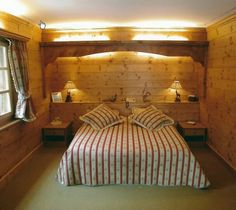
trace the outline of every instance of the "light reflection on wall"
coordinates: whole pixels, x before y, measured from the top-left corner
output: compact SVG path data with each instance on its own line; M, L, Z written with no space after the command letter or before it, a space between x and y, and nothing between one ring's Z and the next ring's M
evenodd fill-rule
M134 40L177 40L175 41L180 40L184 41L188 40L188 38L181 36L174 35L170 35L154 34L138 34L134 36L133 39Z
M157 59L160 58L168 58L168 56L166 56L158 54L151 53L137 52L137 55L141 57L145 57Z
M57 42L64 41L102 41L109 40L111 39L107 36L103 35L101 35L85 34L83 35L63 35L58 38L56 38L53 40Z
M4 25L1 21L0 23L0 28L3 29L4 29Z

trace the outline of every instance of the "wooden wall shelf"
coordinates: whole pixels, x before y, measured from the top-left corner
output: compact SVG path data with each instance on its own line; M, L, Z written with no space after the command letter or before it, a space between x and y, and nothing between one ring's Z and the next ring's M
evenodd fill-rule
M97 53L119 51L132 51L152 53L164 55L169 56L188 56L192 57L194 61L200 62L204 67L206 62L206 56L208 45L208 41L69 41L65 42L41 42L40 46L42 50L43 60L43 66L46 67L50 63L55 61L59 57L77 57Z

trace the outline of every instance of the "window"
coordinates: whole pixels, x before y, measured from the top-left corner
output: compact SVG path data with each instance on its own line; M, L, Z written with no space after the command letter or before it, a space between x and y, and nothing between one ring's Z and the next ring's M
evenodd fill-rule
M12 101L11 81L10 75L10 71L8 63L7 52L7 43L0 41L0 120L1 124L2 122L7 120L11 117L13 112Z

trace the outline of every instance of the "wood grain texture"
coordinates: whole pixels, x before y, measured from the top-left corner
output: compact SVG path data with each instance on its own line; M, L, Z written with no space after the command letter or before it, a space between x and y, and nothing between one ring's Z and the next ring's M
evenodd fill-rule
M4 13L0 13L1 20L4 26L4 30L11 34L12 33L28 38L30 40L27 42L29 65L29 88L32 95L33 101L35 106L37 118L34 122L28 123L20 122L8 128L1 131L0 134L0 182L5 181L1 179L1 178L11 170L19 162L26 156L32 152L41 142L41 127L49 121L49 98L43 99L42 88L42 79L39 42L41 41L41 30L36 26L28 22L15 17ZM6 36L6 33L2 34ZM8 179L5 176L4 179Z
M72 31L66 30L59 30L47 29L42 32L42 41L45 42L51 42L62 37L90 36L95 38L99 36L105 36L109 38L109 40L114 41L124 41L131 40L137 35L150 35L157 36L159 35L169 37L173 36L177 36L185 38L189 40L190 41L206 41L207 39L206 29L204 28L188 28L182 29L176 28L168 30L164 29L142 29L127 27L112 27L114 28L100 29L70 30Z
M207 29L208 33L209 44L208 68L207 73L207 93L206 104L208 116L205 120L208 124L209 130L209 143L235 170L236 166L236 91L236 14L235 14L211 26Z
M45 42L39 43L43 51L44 62L43 67L45 68L48 64L53 62L59 57L75 57L105 52L122 51L131 51L152 53L164 55L169 56L188 56L192 57L195 61L199 62L204 66L206 62L206 56L208 45L208 41L157 41L137 41L131 40L133 41L81 41L59 42Z
M54 63L49 65L46 71L47 82L46 84L52 92L63 91L63 99L65 99L66 92L63 89L65 84L68 80L72 80L79 89L72 91L72 96L74 101L83 102L102 102L109 99L116 94L118 103L127 97L135 97L137 102L139 103L143 102L143 92L145 88L151 95L147 99L152 102L163 101L174 101L175 97L175 91L170 89L170 87L174 80L180 80L183 89L179 90L182 100L187 100L187 95L192 94L201 95L202 87L200 88L203 84L198 82L198 72L200 71L204 72L204 68L200 65L196 65L191 58L181 57L158 57L155 55L146 54L134 52L112 52L114 53L92 55L76 58L60 58Z
M142 103L131 103L129 108L126 108L124 101L123 103L105 103L111 108L119 111L121 115L126 116L131 114L132 107L146 107L151 104L162 110L165 113L177 121L183 121L190 120L199 121L199 103L183 102L179 103L169 102L164 102ZM78 117L86 113L94 108L101 103L50 103L50 114L51 120L58 116L63 121L68 121L73 120L73 128L74 132L81 126L83 122Z

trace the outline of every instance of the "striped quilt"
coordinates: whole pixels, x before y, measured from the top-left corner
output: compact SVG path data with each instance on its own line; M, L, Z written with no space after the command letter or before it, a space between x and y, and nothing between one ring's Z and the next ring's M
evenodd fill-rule
M192 186L196 188L207 188L210 184L198 162L182 138L173 126L167 126L157 131L151 131L136 125L129 123L127 119L124 123L99 131L94 130L90 125L84 124L78 131L69 147L62 157L57 174L57 179L61 184L68 185L72 185L81 184L93 186L97 185L114 184L141 184L167 186Z

